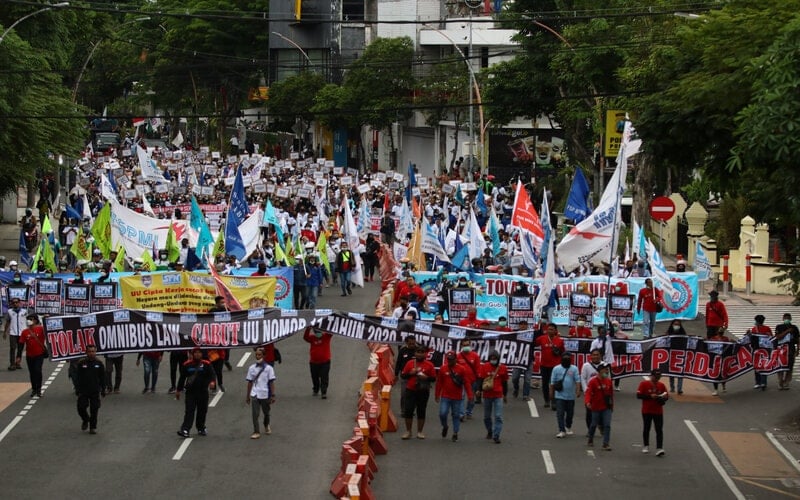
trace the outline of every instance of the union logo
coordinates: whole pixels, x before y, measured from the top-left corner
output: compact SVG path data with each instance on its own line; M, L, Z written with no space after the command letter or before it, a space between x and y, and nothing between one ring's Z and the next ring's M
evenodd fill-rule
M287 297L289 294L290 287L287 279L281 276L276 276L275 301L281 300Z
M665 300L665 309L671 313L675 314L680 313L688 309L693 299L693 294L691 289L687 282L682 279L676 277L672 277L671 280L673 288L677 293L669 300Z

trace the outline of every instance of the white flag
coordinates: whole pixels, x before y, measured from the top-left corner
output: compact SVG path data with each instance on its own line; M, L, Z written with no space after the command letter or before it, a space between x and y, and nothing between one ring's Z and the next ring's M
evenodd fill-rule
M423 219L421 249L423 253L431 254L441 261L450 263L449 257L439 241L436 231L430 225L424 217Z
M162 173L153 160L152 160L144 147L138 146L136 149L142 175L145 179L161 183L167 183L167 182Z
M352 284L362 287L364 286L364 278L362 270L362 261L358 250L360 243L356 224L350 208L349 200L345 198L344 204L343 238L347 241L355 261L355 265L351 273L350 279Z
M648 262L650 267L654 285L661 289L665 298L669 297L672 302L677 302L679 298L680 293L673 288L670 277L663 262L660 255L652 242L648 238L647 243L647 249Z
M100 194L108 200L112 200L116 201L116 195L113 187L108 178L106 174L101 174Z
M470 259L480 258L482 257L487 246L476 217L474 209L470 209L470 218L467 224L469 235L469 255Z
M544 274L542 284L534 304L534 314L540 317L542 310L548 306L551 291L558 285L558 276L556 275L554 262L555 256L552 230L550 230L550 236L547 240L547 245L542 250L545 254L545 266L543 270ZM545 190L542 214L549 214L549 209ZM549 225L549 216L546 223ZM554 318L548 318L551 322Z
M696 243L696 249L694 263L693 267L698 276L698 281L706 281L710 278L711 270L711 265L699 240Z
M144 214L149 215L152 217L156 217L155 213L149 201L145 195L144 193L141 194L142 198L142 210Z
M91 222L93 220L90 205L85 190L82 196L83 202L83 211L82 215L84 219L88 218Z
M172 141L173 145L180 148L184 141L184 139L181 131L179 130L177 134Z

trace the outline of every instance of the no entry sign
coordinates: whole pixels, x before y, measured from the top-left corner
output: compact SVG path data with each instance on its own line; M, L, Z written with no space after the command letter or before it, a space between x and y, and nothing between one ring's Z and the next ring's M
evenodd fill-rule
M656 220L661 222L665 222L672 218L675 215L676 209L674 202L669 198L664 196L659 196L652 200L649 206L649 212L651 217Z

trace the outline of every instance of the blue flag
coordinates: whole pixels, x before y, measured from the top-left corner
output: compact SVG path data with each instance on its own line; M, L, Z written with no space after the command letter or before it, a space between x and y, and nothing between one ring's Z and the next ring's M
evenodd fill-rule
M113 176L110 171L107 177L110 185L113 190L114 194L118 194L119 193L119 189Z
M470 264L469 253L469 246L462 244L460 236L457 235L455 242L455 253L451 259L451 263L455 268L460 270L464 270L468 268Z
M275 232L279 243L282 248L285 246L285 241L284 234L280 225L280 223L273 205L272 205L270 200L268 198L266 205L264 215L263 222L267 224L272 224L275 228Z
M460 184L458 184L456 190L455 196L454 197L454 201L458 203L459 205L463 206L464 202L464 198L460 187Z
M409 161L408 174L409 180L408 184L406 188L406 197L407 201L411 206L412 192L412 188L417 185L413 164Z
M78 221L82 220L82 215L74 208L68 204L66 205L65 206L65 211L67 214L69 218L78 220Z
M476 207L480 210L481 214L487 214L488 208L486 204L484 192L482 186L478 190L476 197Z
M198 240L195 249L195 253L198 259L203 260L203 253L208 251L208 247L214 244L214 241L204 217L194 195L192 195L191 201L190 224L191 228L198 232Z
M26 245L25 238L25 232L22 230L20 230L19 246L20 260L30 269L33 262L33 259L28 250Z
M568 200L564 212L565 217L572 219L576 224L582 221L591 213L590 200L590 188L580 166L576 170L572 185L568 196Z
M235 180L231 194L225 225L225 250L227 255L233 255L239 260L244 260L246 250L242 238L238 228L248 215L249 209L245 195L242 175L240 166L237 171Z

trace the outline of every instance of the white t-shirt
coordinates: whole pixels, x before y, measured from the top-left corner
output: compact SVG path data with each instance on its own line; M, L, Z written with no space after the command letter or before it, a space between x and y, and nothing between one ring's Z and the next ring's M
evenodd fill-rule
M246 380L253 383L250 393L250 398L263 399L267 399L271 396L269 392L269 382L276 379L274 368L265 362L261 362L253 363L248 369Z

